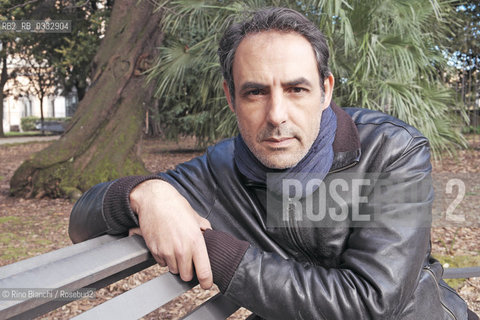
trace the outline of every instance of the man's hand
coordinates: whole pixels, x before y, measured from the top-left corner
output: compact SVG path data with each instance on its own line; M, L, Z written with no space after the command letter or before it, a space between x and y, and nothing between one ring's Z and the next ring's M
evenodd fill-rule
M170 271L176 274L180 273L181 280L190 281L193 277L193 267L194 265L198 280L202 288L207 289L211 287L213 283L212 272L203 235L204 230L211 228L209 221L199 216L193 209L188 202L173 186L161 180L148 180L135 187L130 194L130 203L133 210L139 217L140 228L131 229L129 234L138 234L144 237L146 243L156 261L162 266L168 266Z

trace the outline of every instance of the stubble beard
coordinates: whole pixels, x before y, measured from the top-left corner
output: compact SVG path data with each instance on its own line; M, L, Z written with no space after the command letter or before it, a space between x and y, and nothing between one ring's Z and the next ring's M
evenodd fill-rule
M310 149L318 134L320 125L319 121L316 129L316 133L311 141L308 141L306 146L305 136L303 138L298 134L298 130L288 125L283 125L276 127L269 125L261 130L254 138L248 131L243 129L242 125L237 121L238 128L248 148L261 163L265 166L272 169L285 169L293 167L304 158ZM293 137L297 140L295 150L285 150L282 148L274 149L270 152L261 149L260 145L262 141L271 137ZM257 143L252 143L253 140Z
M260 162L265 166L272 169L279 169L279 170L291 168L300 162L306 155L311 148L320 131L320 126L323 110L322 110L317 121L314 126L315 128L315 134L309 141L305 141L307 137L300 138L302 136L298 134L299 130L288 125L278 126L276 127L269 124L259 132L255 138L245 129L243 127L237 117L237 125L241 135L245 143L249 149ZM283 153L281 148L274 150L272 154L268 154L256 146L252 141L255 141L259 146L265 138L273 137L271 136L280 137L291 136L296 138L298 143L298 149L289 152L284 150ZM322 86L322 93L320 105L323 105L325 98L325 91Z

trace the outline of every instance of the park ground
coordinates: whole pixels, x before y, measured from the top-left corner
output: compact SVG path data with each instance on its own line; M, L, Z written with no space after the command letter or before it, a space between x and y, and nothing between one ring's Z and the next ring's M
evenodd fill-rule
M9 197L9 180L18 166L32 154L46 147L50 142L32 142L30 143L0 145L0 266L4 265L67 246L72 244L67 234L69 216L73 203L64 199L26 199ZM456 208L455 214L468 214L469 218L478 221L477 212L480 207L480 136L469 136L470 148L465 150L459 150L456 155L444 155L441 161L437 160L432 161L435 174L461 177L467 186L467 191L463 203ZM480 265L480 228L464 227L437 227L432 229L432 253L447 266L467 266ZM201 154L202 150L196 148L193 140L185 139L178 142L167 142L157 139L144 139L141 143L144 163L149 171L156 172L173 168L176 164ZM144 282L151 279L160 273L166 272L165 268L154 266L146 270L98 291L96 299L75 301L52 312L42 318L55 319L69 318ZM216 289L206 291L195 288L188 293L143 318L148 319L177 319L215 293ZM480 277L449 282L466 301L471 309L480 314ZM244 319L248 312L241 310L232 316L231 319Z

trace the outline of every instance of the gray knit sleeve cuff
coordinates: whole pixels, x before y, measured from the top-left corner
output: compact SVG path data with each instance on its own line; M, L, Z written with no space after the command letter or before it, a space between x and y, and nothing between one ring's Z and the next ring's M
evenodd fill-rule
M213 275L213 281L219 288L222 293L225 293L235 272L250 244L248 242L240 240L224 232L215 230L207 229L204 234L208 254Z
M105 195L103 203L103 214L112 234L120 234L128 232L128 230L139 226L138 218L131 208L130 203L130 193L136 186L145 181L153 179L158 179L163 180L160 176L154 175L148 176L128 176L115 180L110 186Z

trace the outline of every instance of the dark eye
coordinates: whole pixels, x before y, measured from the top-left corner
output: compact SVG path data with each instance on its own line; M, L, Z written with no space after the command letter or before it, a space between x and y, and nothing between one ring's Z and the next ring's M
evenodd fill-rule
M251 95L260 95L262 93L260 89L253 89L251 90L246 94Z
M293 87L289 90L291 90L291 92L296 93L301 93L305 91L306 91L306 89L302 87Z

